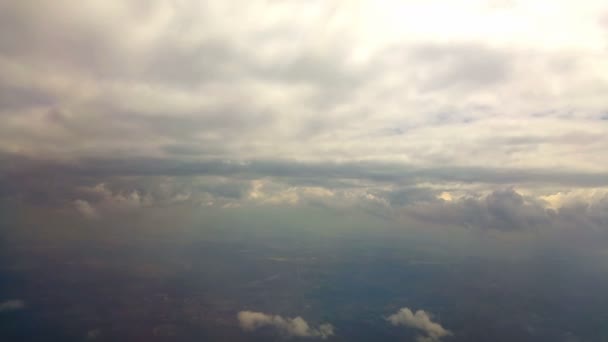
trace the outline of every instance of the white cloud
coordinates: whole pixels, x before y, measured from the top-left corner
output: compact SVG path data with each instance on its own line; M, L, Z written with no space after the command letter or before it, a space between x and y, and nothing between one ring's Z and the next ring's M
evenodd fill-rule
M422 310L419 310L414 313L413 311L406 307L401 309L396 313L388 317L387 319L393 326L406 326L420 330L426 333L426 336L419 336L417 339L418 342L438 342L441 338L453 334L448 330L444 329L439 323L433 322L428 313Z
M83 191L96 195L103 206L119 209L130 209L137 208L151 203L151 199L141 194L137 190L113 192L105 183L100 183L93 187L83 188Z
M15 299L11 300L9 300L0 303L0 313L2 312L15 311L20 310L25 308L25 302L21 300Z
M334 192L326 188L315 186L287 186L287 185L267 180L253 180L247 197L251 201L259 203L268 204L294 205L306 200L316 200L320 201L333 198L335 194Z
M78 199L73 202L76 210L83 216L88 219L94 219L99 218L99 214L97 210L87 201L85 200Z
M104 212L113 211L125 211L132 210L151 205L154 200L149 196L143 195L137 190L112 192L104 182L91 187L82 187L78 190L92 198L90 200L80 199L73 200L74 208L84 217L90 219L98 219ZM168 199L168 203L176 203L183 202L189 199L191 195L179 193Z
M0 132L2 150L36 156L77 157L100 156L210 157L234 160L255 159L291 159L322 161L400 161L427 166L512 166L524 169L555 168L604 171L608 151L607 120L600 119L608 107L605 95L608 90L608 52L605 47L605 1L568 2L564 1L507 2L463 1L279 1L249 1L246 7L238 1L158 1L127 5L116 1L90 1L85 6L70 1L42 1L32 6L10 1L0 8L1 43L6 49L0 64L0 102L11 104L0 108L3 119ZM231 17L230 23L217 19Z
M334 335L334 327L330 324L320 324L317 328L311 327L302 317L288 318L284 318L278 315L271 315L259 312L246 311L242 311L237 314L240 327L246 331L253 331L263 327L271 327L281 334L287 337L314 337L324 339Z

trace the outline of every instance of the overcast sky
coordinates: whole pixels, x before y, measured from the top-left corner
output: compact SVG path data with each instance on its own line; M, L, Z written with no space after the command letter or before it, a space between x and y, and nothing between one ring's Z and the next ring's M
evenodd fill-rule
M0 1L0 195L5 203L38 204L67 208L93 221L113 210L185 203L221 209L255 204L290 205L309 203L347 207L364 206L379 216L409 216L506 231L559 222L580 222L596 228L608 223L608 4L604 1L519 1L515 0L407 1L321 0L211 1L177 0L132 1Z

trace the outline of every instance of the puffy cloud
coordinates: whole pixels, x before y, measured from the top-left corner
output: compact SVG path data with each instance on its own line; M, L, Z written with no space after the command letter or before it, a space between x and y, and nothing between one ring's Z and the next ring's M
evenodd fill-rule
M25 302L21 300L15 299L11 299L13 300L8 300L4 302L0 302L0 313L3 312L15 311L24 309L26 306Z
M482 229L492 229L505 232L524 231L571 229L587 229L604 231L608 220L608 194L606 190L596 189L571 193L558 192L545 195L524 194L512 188L491 191L486 194L467 193L457 198L450 197L446 200L445 193L434 200L419 201L404 206L399 209L406 215L426 222L430 222L446 226L455 225L469 228Z
M74 201L74 205L77 211L81 214L86 218L91 219L95 219L99 217L99 213L97 211L90 203L85 200L78 199Z
M429 202L416 203L403 209L410 215L427 220L444 224L452 224L483 229L495 229L505 231L524 230L541 226L547 226L551 221L551 213L542 202L532 196L524 196L512 189L495 190L484 196L467 196L459 199L446 201L441 199Z
M0 164L0 199L60 208L69 206L86 218L104 217L108 213L118 213L162 206L206 206L230 208L252 205L281 206L286 205L297 206L316 205L339 209L361 209L371 214L394 220L402 215L422 221L445 226L458 226L499 230L505 232L551 227L571 226L603 230L608 216L606 203L608 175L601 173L579 173L557 170L531 171L482 168L423 168L410 165L369 162L328 163L295 161L182 161L175 159L89 159L76 162L48 161L0 155L8 162Z
M138 208L142 206L150 204L151 199L144 196L137 190L113 192L105 183L100 183L92 187L82 187L82 191L89 194L98 199L98 201L104 206L119 209L123 209ZM170 199L174 200L175 198Z
M444 328L438 323L432 321L432 319L428 313L422 310L418 310L415 312L406 307L401 309L396 313L389 316L387 319L393 326L405 326L417 329L423 331L427 336L419 336L417 339L418 342L437 342L443 337L451 335L452 333Z
M311 327L302 317L288 318L284 318L278 315L271 315L259 312L245 311L240 311L237 315L240 327L246 331L253 331L265 327L269 327L274 329L281 334L287 337L314 337L324 339L334 335L334 329L332 325L327 323L319 325L317 328Z
M137 190L114 192L108 188L105 183L100 183L94 186L86 186L77 188L78 195L84 195L89 199L77 199L73 201L75 209L86 218L91 219L99 218L103 212L107 212L126 211L140 208L144 206L151 206L153 199L149 196L143 195ZM171 196L165 199L168 203L180 203L189 199L189 194L179 193Z
M269 204L294 205L300 203L305 200L310 201L320 201L327 198L332 199L336 193L326 188L315 186L291 186L275 182L260 180L253 180L251 183L251 187L247 197L251 200L260 203Z

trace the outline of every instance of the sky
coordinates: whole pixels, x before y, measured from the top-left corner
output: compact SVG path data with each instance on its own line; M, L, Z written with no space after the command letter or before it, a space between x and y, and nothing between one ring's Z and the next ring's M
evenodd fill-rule
M1 105L0 150L2 154L2 197L10 201L46 201L53 205L70 207L92 219L115 207L137 207L186 201L217 207L280 203L296 204L308 201L359 202L401 212L407 204L443 205L460 212L470 199L489 209L494 198L508 210L539 211L569 209L605 224L607 175L608 81L608 7L601 1L568 2L464 1L447 3L432 1L237 1L96 1L85 4L71 1L2 2L0 72ZM51 175L56 185L40 182Z
M391 230L414 236L430 234L437 243L456 246L460 238L478 241L472 249L494 254L504 250L491 244L504 245L508 256L517 248L570 248L608 266L608 5L605 1L431 0L251 0L24 1L0 0L0 207L3 240L30 234L70 240L67 225L95 229L113 222L140 222L164 215L173 227L218 217L248 216L255 228L270 217L294 217L298 227L317 209L360 218L351 229L375 237L390 233L365 227L380 222ZM257 319L249 328L264 325L326 337L329 327L301 325L297 312L285 318L251 308L244 313ZM426 312L403 306L391 323L431 330L419 340L432 341L450 337L450 330L434 326ZM311 219L318 227L339 224L322 215ZM9 303L21 303L19 298L4 298ZM421 325L407 320L428 319Z

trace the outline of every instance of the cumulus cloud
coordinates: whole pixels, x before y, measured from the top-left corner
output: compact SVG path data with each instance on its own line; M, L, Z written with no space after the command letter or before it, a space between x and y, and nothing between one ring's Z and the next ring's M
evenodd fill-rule
M468 228L497 230L504 232L536 232L540 229L548 230L569 229L605 231L608 220L608 189L595 188L564 193L557 192L546 195L525 194L512 188L505 188L492 191L488 193L465 192L458 197L453 197L448 193L444 192L434 199L419 201L407 204L397 209L405 215L424 221L446 226L460 226Z
M146 195L137 190L123 190L113 191L104 183L100 183L94 186L83 186L76 189L77 195L86 197L87 199L79 198L73 201L75 209L84 217L88 219L97 219L105 212L122 212L141 208L142 207L152 205L154 200L151 196ZM190 195L186 193L176 193L168 196L162 199L165 203L174 204L181 203L189 199Z
M0 313L3 312L15 311L24 309L26 306L25 302L21 300L15 299L11 299L13 300L9 300L2 302L0 302Z
M540 200L531 196L524 196L511 188L496 190L486 195L467 195L461 198L446 201L442 199L414 204L403 209L411 216L438 223L450 225L457 225L482 229L494 229L504 231L524 230L541 226L546 226L551 223L552 211Z
M74 201L74 205L77 211L81 214L86 218L90 219L94 219L99 218L99 214L97 210L87 201L85 200L78 199Z
M423 310L418 310L415 312L406 307L401 309L396 313L389 316L387 319L393 326L405 326L423 331L427 335L417 337L417 342L438 342L443 337L451 335L452 333L444 328L438 323L432 321L432 317L426 312Z
M57 161L42 161L12 156L4 156L13 163L0 163L0 199L59 207L67 204L88 220L103 217L108 213L118 213L165 206L181 206L231 208L253 205L280 206L298 206L317 205L337 209L354 208L397 221L402 215L418 220L444 226L457 226L513 232L542 228L571 226L604 230L608 219L608 175L603 173L578 173L557 170L532 172L523 170L443 167L423 168L408 165L373 162L353 162L331 163L287 161L263 161L241 162L216 160L193 162L164 159L91 159L75 164Z
M245 331L253 331L265 327L269 327L275 330L279 333L287 337L311 337L325 339L334 335L334 327L330 324L325 323L320 325L316 328L312 327L301 317L287 318L277 315L271 315L259 312L245 311L241 311L237 315L240 327Z

